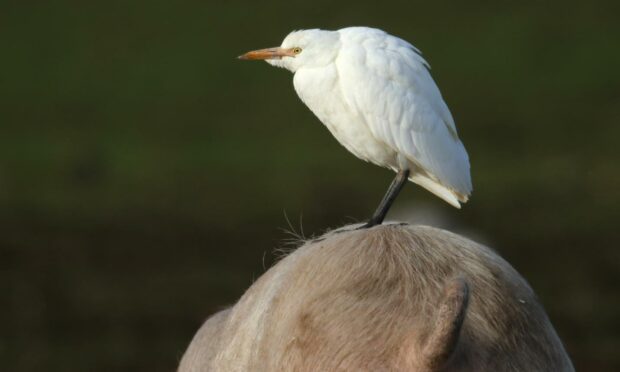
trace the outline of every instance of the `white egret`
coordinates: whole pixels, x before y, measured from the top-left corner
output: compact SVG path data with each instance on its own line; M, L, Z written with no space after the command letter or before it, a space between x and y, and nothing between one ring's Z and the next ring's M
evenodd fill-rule
M280 47L251 51L238 58L249 60L264 60L274 66L286 68L294 73L294 88L301 99L345 148L361 159L394 170L397 174L379 206L365 227L380 224L407 179L421 186L457 208L467 200L472 190L468 155L458 136L453 118L429 72L430 67L415 47L409 43L378 29L363 27L351 27L333 31L316 29L295 31L287 36Z

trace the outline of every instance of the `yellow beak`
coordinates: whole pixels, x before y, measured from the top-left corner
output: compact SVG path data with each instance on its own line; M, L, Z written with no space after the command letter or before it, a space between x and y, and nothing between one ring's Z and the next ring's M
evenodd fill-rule
M239 56L238 58L244 60L255 60L278 59L287 56L292 57L296 55L291 48L285 49L278 47L273 48L269 48L251 51Z

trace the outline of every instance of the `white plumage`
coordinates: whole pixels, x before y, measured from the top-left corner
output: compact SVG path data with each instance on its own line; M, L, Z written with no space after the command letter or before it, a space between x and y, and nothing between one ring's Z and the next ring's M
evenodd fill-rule
M453 118L429 72L429 66L415 47L403 40L377 29L362 27L351 27L336 31L314 30L295 31L287 36L280 47L250 52L240 58L247 59L266 59L268 63L294 71L294 87L301 99L345 148L361 159L397 171L409 170L409 180L420 185L457 208L460 202L466 202L472 190L468 155L458 136Z

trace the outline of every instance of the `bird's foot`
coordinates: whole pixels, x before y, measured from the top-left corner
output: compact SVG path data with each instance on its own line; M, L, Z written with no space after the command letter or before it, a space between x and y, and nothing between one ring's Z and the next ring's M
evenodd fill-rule
M356 230L362 230L370 228L381 225L383 225L383 222L373 222L372 220L360 226L355 229ZM410 224L405 222L404 222L401 222L397 223L389 223L385 225L387 226L406 226Z
M355 228L347 228L348 226L334 230L329 233L335 235L346 232L357 231L363 230L377 226L382 225L382 220L381 222L375 221L371 219L364 224ZM309 241L312 243L317 243L325 240L328 236L322 236ZM401 222L399 223L390 223L387 225L396 226L405 226L409 224L405 222Z
M335 235L347 232L357 231L367 227L372 227L370 226L366 226L369 224L367 223L355 228L351 228L350 226L346 226L330 231L329 234L331 234Z
M370 228L382 224L382 221L376 221L372 219L366 223L356 228L355 230L362 230Z

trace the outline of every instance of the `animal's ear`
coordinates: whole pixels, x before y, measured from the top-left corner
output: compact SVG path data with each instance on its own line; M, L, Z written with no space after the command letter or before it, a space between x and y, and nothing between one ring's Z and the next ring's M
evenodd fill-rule
M469 300L469 287L466 281L462 278L455 278L446 283L443 290L443 295L439 302L439 306L428 337L422 348L421 363L426 371L437 371L441 369L450 358L455 350L458 343Z

